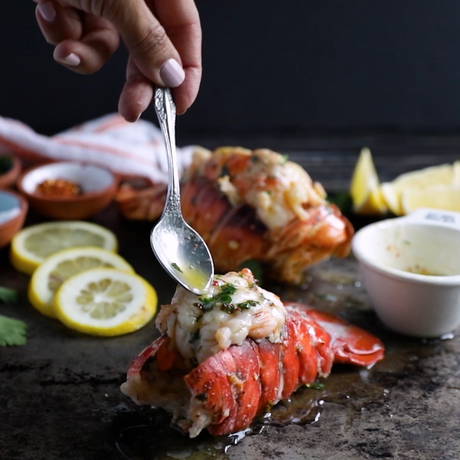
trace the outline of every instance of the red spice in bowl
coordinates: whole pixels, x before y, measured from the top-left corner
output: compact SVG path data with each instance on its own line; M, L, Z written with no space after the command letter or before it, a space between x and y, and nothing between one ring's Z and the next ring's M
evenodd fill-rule
M57 219L74 220L85 219L94 215L106 208L114 198L118 185L118 177L113 173L103 168L93 165L70 162L55 162L33 168L24 173L17 182L18 189L26 196L31 206L43 215ZM66 195L70 191L75 191L72 186L77 184L82 192L77 194L73 193Z
M52 197L73 197L82 194L82 190L80 186L74 182L69 180L57 178L58 179L48 179L44 181L38 185L35 191L40 194L45 196Z

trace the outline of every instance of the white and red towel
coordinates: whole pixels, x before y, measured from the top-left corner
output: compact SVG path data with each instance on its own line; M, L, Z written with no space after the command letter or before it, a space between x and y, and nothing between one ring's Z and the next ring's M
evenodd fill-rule
M119 114L110 114L87 122L63 132L50 137L39 134L22 122L0 116L0 152L13 152L22 158L31 162L56 161L60 160L86 162L104 167L123 176L145 177L157 184L167 182L167 161L162 133L154 124L144 120L139 120L134 123L128 123ZM190 164L194 147L177 148L177 163L180 174Z

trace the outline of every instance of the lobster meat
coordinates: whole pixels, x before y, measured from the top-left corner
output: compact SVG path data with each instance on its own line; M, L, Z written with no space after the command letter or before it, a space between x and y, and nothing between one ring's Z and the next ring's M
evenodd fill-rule
M241 268L248 260L257 260L268 267L267 274L277 280L292 283L299 283L304 269L329 256L345 257L349 252L353 229L349 221L342 215L337 207L327 202L325 191L319 183L313 181L304 169L284 156L267 149L249 150L239 147L223 147L212 152L199 148L194 154L192 163L185 171L181 181L182 195L182 211L186 220L206 241L213 257L217 271L223 273ZM150 190L136 191L126 183L118 192L117 201L122 212L130 218L156 218L163 207L164 193L156 186Z
M383 358L384 348L380 340L365 331L329 314L314 310L305 305L294 303L282 304L277 296L257 286L251 272L245 269L238 273L233 272L216 276L210 294L198 298L179 287L170 305L163 306L157 318L157 323L162 335L136 357L128 370L127 381L121 387L122 392L138 404L164 408L173 414L173 422L193 438L206 428L212 435L224 435L247 428L254 418L282 400L290 397L300 386L311 384L319 377L328 377L334 361L370 367Z

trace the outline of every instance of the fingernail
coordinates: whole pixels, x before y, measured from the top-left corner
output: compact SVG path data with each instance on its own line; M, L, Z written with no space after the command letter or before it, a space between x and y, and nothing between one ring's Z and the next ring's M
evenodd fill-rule
M184 81L185 77L185 73L181 65L174 59L170 59L160 68L160 75L164 83L167 87L171 87L173 88L179 86Z
M38 4L37 8L40 14L45 21L50 22L54 21L54 20L56 16L56 11L52 3L48 2L49 3Z
M69 66L74 67L78 66L79 65L81 61L79 57L76 54L72 53L67 56L63 58L60 58L59 61Z

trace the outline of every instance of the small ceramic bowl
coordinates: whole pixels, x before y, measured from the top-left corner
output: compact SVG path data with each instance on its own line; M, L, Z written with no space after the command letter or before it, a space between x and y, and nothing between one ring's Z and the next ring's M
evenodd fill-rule
M22 164L20 160L16 156L5 154L0 154L0 157L7 157L11 158L12 164L11 168L3 174L0 174L0 189L5 189L14 185L20 173L22 168Z
M357 232L352 243L352 250L358 260L363 283L371 299L377 315L386 326L400 333L413 336L430 338L439 337L452 332L460 325L460 213L449 212L430 209L419 209L409 215L372 224Z
M28 207L27 201L21 196L11 191L0 190L0 248L6 246L17 232L22 228L27 213Z
M21 175L17 183L18 188L27 198L31 206L43 215L57 219L67 219L71 220L88 218L98 213L108 206L113 199L117 189L118 181L117 176L107 170L97 166L70 162L56 162L32 168ZM36 192L37 187L48 179L64 179L78 185L83 190L81 194L68 197L47 196Z

